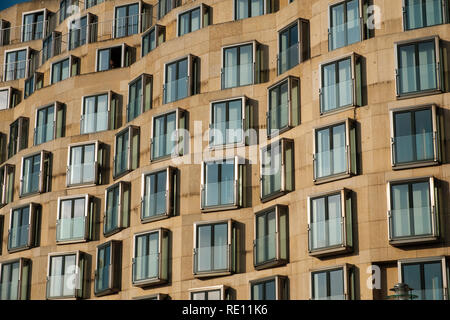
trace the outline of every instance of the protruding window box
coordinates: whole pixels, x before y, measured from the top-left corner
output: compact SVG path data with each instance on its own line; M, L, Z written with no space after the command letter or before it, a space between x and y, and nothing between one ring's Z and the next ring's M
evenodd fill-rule
M129 226L130 201L131 197L130 191L131 185L129 182L121 181L109 187L105 191L105 210L103 222L104 227L103 231L105 236L109 236L116 233Z
M102 48L97 49L96 54L96 72L106 71L118 68L122 68L130 66L133 62L133 48L123 43L123 44L110 47Z
M10 126L9 134L8 153L8 159L15 155L20 151L28 147L28 140L29 118L25 117L20 117L14 121Z
M22 168L20 180L20 197L36 194L48 192L50 190L51 170L51 153L47 151L42 151L22 158Z
M177 36L179 37L185 34L187 34L208 26L210 23L210 7L202 3L200 5L179 13L177 17Z
M117 133L115 137L113 167L113 178L116 179L124 175L137 168L139 164L140 131L140 127L130 125L118 133Z
M71 55L58 61L52 63L50 73L50 85L54 84L58 82L62 81L80 74L80 70L81 62L80 58Z
M194 223L194 240L193 263L193 273L195 277L209 277L227 275L237 272L237 268L239 260L239 233L236 224L233 220L223 220L225 221L205 222Z
M133 238L133 245L132 280L133 286L142 287L152 286L167 283L169 280L169 253L170 247L169 234L169 230L162 228L154 230L148 231L135 234Z
M253 244L253 261L255 269L258 270L284 265L288 263L289 255L289 239L288 232L289 228L288 221L288 207L284 205L275 205L255 214L255 219L254 230L255 238Z
M178 172L176 168L170 166L165 168L154 170L150 172L142 174L141 191L141 222L144 223L162 219L168 218L174 215L176 211L177 201Z
M119 96L113 92L109 91L107 92L83 97L82 102L80 124L80 134L86 134L109 130L117 129L119 126Z
M308 249L309 255L319 257L344 253L353 251L352 203L352 192L346 188L342 190L308 197Z
M104 176L103 172L105 161L105 146L99 141L89 141L69 145L68 151L66 181L66 187L77 187L83 185L88 186L101 184Z
M94 197L87 195L59 197L58 200L58 207L56 227L56 242L59 244L84 242L92 240L94 231L95 206Z
M189 292L190 300L199 300L203 301L210 300L229 300L229 291L228 293L229 288L226 286L222 285L218 285L216 286L212 286L199 288L189 289Z
M0 262L0 300L29 300L29 292L31 273L31 260L26 258L17 259Z
M5 164L0 167L0 198L0 207L2 207L13 201L14 184L15 170L15 165L9 164Z
M152 108L152 89L153 85L152 80L152 76L147 74L143 74L131 82L130 82L128 86L128 94L127 117L127 122L131 121Z
M65 117L66 110L65 105L59 102L55 102L53 103L36 109L35 123L34 136L34 146L56 139L57 138L64 137L65 133Z
M440 236L440 200L442 196L438 183L434 177L425 177L394 181L390 181L387 185L387 202L388 210L387 214L388 222L388 237L390 245L403 245L437 241Z
M24 250L32 248L38 245L39 241L39 225L41 209L40 205L35 203L31 203L24 206L16 207L10 209L10 216L8 236L8 252L10 253Z
M141 57L143 57L153 50L158 46L165 42L165 27L158 24L156 24L147 31L142 35L141 53Z
M4 88L0 88L0 110L3 110L13 108L18 104L20 103L20 91L14 88L10 87L2 87Z
M43 39L42 50L42 58L41 65L45 64L45 62L51 58L60 54L61 52L62 37L61 32L52 31L47 37Z
M121 288L122 262L122 241L118 240L112 240L100 245L96 247L96 266L95 273L94 294L98 297L119 292Z
M250 281L250 294L251 300L289 300L288 277L286 276L277 275L259 279Z
M24 99L26 99L36 91L42 88L43 87L44 79L44 74L39 72L34 72L30 77L25 80L24 97Z
M311 300L355 300L355 267L349 264L344 264L344 265L328 267L317 269L311 271L310 285L311 291L310 290Z
M188 55L169 62L165 63L164 67L163 102L165 104L177 101L196 94L199 93L200 75L200 63L199 58L189 53Z

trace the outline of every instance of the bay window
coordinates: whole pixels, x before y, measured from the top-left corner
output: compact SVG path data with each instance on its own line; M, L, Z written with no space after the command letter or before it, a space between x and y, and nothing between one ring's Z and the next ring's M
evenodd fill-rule
M410 30L438 25L448 22L448 0L403 0L403 26L405 31Z
M113 178L116 179L125 174L137 168L139 163L140 128L135 126L129 126L115 135L115 139L114 150L115 150L113 164L114 164L113 171Z
M14 183L15 169L15 165L9 164L5 164L0 167L0 207L12 202L13 201Z
M80 73L80 59L74 56L70 56L59 61L52 63L51 68L50 78L51 80L50 85L77 75Z
M11 87L2 87L4 88L0 88L0 110L3 110L13 108L20 102L20 93L18 90Z
M152 107L152 76L147 74L143 74L128 84L128 94L127 117L127 122L131 121L137 117L141 114L151 109Z
M153 50L165 41L165 27L160 25L156 24L147 31L142 35L141 52L141 56L143 57Z
M182 58L166 63L164 69L163 101L164 104L176 101L199 93L200 73L199 59L189 53L188 55Z
M355 272L353 266L346 264L342 266L330 267L312 271L311 274L311 300L355 300Z
M8 253L29 249L38 245L39 233L39 225L41 210L40 204L31 203L24 206L15 207L10 210L10 216L8 236Z
M367 22L365 18L364 11L367 11L367 1L363 0L347 0L331 5L329 8L329 27L328 31L329 51L344 47L363 40L365 35L366 24Z
M56 243L65 243L84 242L93 239L95 220L95 205L94 198L86 194L87 195L59 197L58 200L58 207L56 229Z
M28 136L29 118L24 117L20 117L14 121L10 126L9 138L8 149L8 158L10 158L16 154L20 151L28 147Z
M103 173L102 171L105 163L105 148L100 142L96 141L86 142L69 145L68 152L67 172L66 179L66 187L82 185L100 184L102 183Z
M43 193L48 192L50 188L51 172L51 153L47 151L42 151L33 154L22 158L22 166L20 181L20 197L38 193Z
M96 264L95 275L94 292L96 296L103 296L107 294L113 294L119 292L121 288L121 276L122 272L121 268L122 264L122 240L111 240L96 247Z
M118 68L122 68L130 66L134 62L133 59L132 48L125 44L120 45L106 48L97 49L96 54L96 72L106 71Z
M48 13L47 9L41 9L35 11L22 13L22 33L21 42L24 42L41 39L45 37L47 31L48 23L47 19L48 17Z
M310 35L309 32L309 21L304 19L298 19L278 32L279 35L278 44L279 45L277 58L278 64L278 75L283 73L309 58L310 45L309 40Z
M0 263L0 300L25 300L29 299L29 288L31 279L31 260L26 258L20 258L12 260L5 261Z
M277 276L273 276L261 279L255 280L250 281L250 294L251 300L288 300L289 296L288 283L288 278L285 276L275 275Z
M35 127L34 134L34 144L35 146L64 136L65 132L65 106L59 102L55 102L50 105L42 107L36 109Z
M131 185L129 182L121 181L109 187L105 191L105 209L103 223L104 225L103 232L105 236L109 236L120 231L125 228L129 227L130 203L131 196L130 192Z
M102 131L115 129L119 127L119 96L110 91L109 92L88 96L84 96L82 99L82 103L80 125L80 133L83 134L93 133Z
M178 30L177 35L181 36L188 33L196 31L209 25L210 15L210 8L202 3L196 7L183 12L179 13L177 19Z
M190 296L190 300L228 300L229 296L228 292L228 287L227 287L223 285L216 285L218 286L213 286L201 288L190 289L189 292Z

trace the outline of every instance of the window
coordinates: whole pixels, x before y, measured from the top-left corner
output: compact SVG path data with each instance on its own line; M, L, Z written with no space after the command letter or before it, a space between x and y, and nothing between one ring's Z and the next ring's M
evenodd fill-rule
M82 101L83 101L81 110L80 131L81 134L86 134L115 129L119 127L119 96L110 91L105 93L83 97Z
M10 30L11 32L10 24L9 22L3 19L0 19L0 45L2 46L9 45L10 43Z
M152 123L153 123L151 142L151 161L154 161L166 158L172 156L181 156L184 154L185 148L188 142L188 137L185 137L185 130L187 130L187 112L179 108L153 117Z
M28 144L28 129L29 119L24 117L20 117L10 125L9 141L8 146L8 158L10 158L16 154L21 150L27 148Z
M201 209L204 211L231 209L241 207L245 204L244 196L246 172L245 167L245 160L236 156L232 158L209 161L202 161L201 186Z
M25 300L29 299L29 289L31 274L30 270L31 268L31 260L24 258L18 258L20 259L11 260L0 263L0 300Z
M102 3L106 0L86 0L85 3L85 9L87 9Z
M121 276L122 254L122 241L116 240L112 240L96 247L96 258L95 283L94 292L96 296L101 296L119 292L121 287Z
M199 93L199 62L197 58L189 54L188 56L177 60L177 61L166 63L165 68L163 92L164 92L164 104L176 101L195 94Z
M39 235L40 205L33 203L23 206L10 209L10 216L8 238L8 250L10 253L22 250L29 249L38 245L39 239L38 241Z
M128 227L129 223L130 201L130 182L121 181L109 187L105 191L105 199L104 228L104 235L109 236L122 230L123 229Z
M189 290L190 294L190 300L228 300L228 288L222 285L217 285L219 286L214 286L202 288L191 289Z
M0 164L1 164L6 161L6 157L7 153L6 154L7 148L7 134L0 132Z
M448 274L448 270L445 257L437 257L433 258L398 260L399 282L406 283L409 287L413 289L411 293L413 296L414 300L447 300L448 298L447 294L448 286L447 280Z
M28 76L28 72L30 57L31 55L29 47L17 50L5 50L5 55L3 81L7 81L16 80L27 77Z
M239 252L238 243L239 245L238 232L235 223L231 220L217 222L197 223L194 224L194 236L195 242L193 258L194 260L194 275L198 277L209 277L213 275L223 275L233 273L237 271L237 263Z
M239 97L230 99L211 102L210 113L210 147L233 146L241 146L245 144L246 136L246 131L250 128L252 115L251 111L251 107L246 97Z
M102 49L97 49L96 70L97 72L109 70L131 66L132 62L132 52L131 47L124 44L121 45Z
M25 42L44 38L47 28L47 9L42 9L44 10L39 10L31 12L26 12L22 14L22 41L20 42Z
M300 121L300 79L291 76L288 77L280 81L268 88L268 99L267 124L267 137L274 137L285 131L290 129L292 127L299 125Z
M142 35L142 51L141 56L143 57L153 50L162 43L165 42L165 27L160 25L156 24Z
M299 19L294 22L295 23L289 25L280 31L279 32L279 50L277 58L278 62L278 75L283 73L309 58L310 45L309 44L309 20Z
M193 32L209 25L210 13L209 7L201 3L200 6L178 14L177 22L178 28L178 37L188 33Z
M47 299L56 299L79 298L87 297L87 281L89 280L88 269L88 258L86 254L79 251L63 253L50 253L48 257L47 286L47 290L46 295Z
M60 54L61 50L62 36L60 32L52 32L43 40L42 59L42 64L43 64L48 60L53 57Z
M131 121L137 117L141 114L151 109L152 107L152 76L147 74L143 74L128 84L128 96L127 117L127 121Z
M34 72L31 77L27 78L25 81L24 95L24 99L26 99L37 90L41 89L43 87L44 77L44 73Z
M170 296L169 295L160 293L157 293L155 294L148 295L136 297L131 298L134 300L170 300Z
M88 12L87 15L80 18L72 20L69 25L68 35L69 39L68 44L69 42L69 50L72 50L88 43L95 42L96 34L95 30L97 20L96 16Z
M68 152L67 174L66 179L66 184L68 187L73 186L83 185L102 184L103 173L102 170L104 166L105 149L101 143L97 141L86 142L69 145Z
M362 6L365 6L365 1L361 0L346 0L334 5L330 6L329 17L329 28L328 32L329 38L329 51L344 47L360 41L363 39L364 29L365 25L361 24L363 20L362 15Z
M50 169L51 153L46 151L40 151L40 152L30 155L26 157L22 157L22 168L20 180L20 197L25 196L31 194L49 192L50 180L51 176L50 173Z
M440 163L442 155L442 139L440 127L441 117L439 110L435 105L408 107L410 108L395 109L390 111L391 119L391 145L392 167L397 168L434 164Z
M6 110L4 109L14 108L20 101L20 92L17 90L11 87L3 87L5 88L0 88L0 110Z
M247 18L254 17L270 13L275 11L275 5L274 1L270 0L266 1L267 0L234 0L234 20L238 20Z
M311 256L323 256L329 254L333 254L351 251L353 246L352 219L352 191L345 189L339 191L315 196L308 197L308 250Z
M53 63L51 69L51 84L58 82L77 75L80 73L80 59L73 56L69 56L69 57L65 59L58 62Z
M260 160L261 158L260 177L260 181L261 189L260 196L262 203L271 200L294 190L294 159L293 140L283 138L261 149Z
M321 87L319 91L320 99L320 113L323 114L348 107L361 106L362 104L362 68L361 57L355 54L352 54L344 58L323 64L320 66L321 72Z
M178 178L177 169L170 166L162 170L159 169L142 175L141 192L142 192L141 199L141 222L147 222L169 217L175 214L177 202L177 194Z
M428 178L415 179L400 181L394 181L388 182L387 187L389 236L389 240L391 244L398 244L425 241L432 241L437 239L440 233L439 220L439 190L437 182L432 176Z
M288 300L288 279L286 276L282 276L276 275L277 276L256 280L250 281L250 290L251 300Z
M82 242L92 240L94 231L95 220L95 203L93 197L87 195L78 196L58 197L58 208L56 228L56 243L65 243Z
M34 137L34 145L37 145L53 140L53 139L63 137L65 133L65 106L58 102L54 102L53 104L46 106L40 108L36 110L35 126Z
M158 3L158 20L161 19L169 12L173 9L182 5L180 0L159 0Z
M0 194L0 207L12 202L13 200L14 184L15 166L11 164L5 164L0 167L0 187L1 185ZM1 223L0 226L1 228Z
M443 1L439 0L403 0L403 22L404 30L411 30L421 28L428 27L445 23L446 12L447 8L446 0Z
M255 214L255 238L253 244L254 265L257 270L286 264L288 261L288 247L289 243L288 230L288 207L283 205L276 205Z
M132 282L134 286L142 287L152 285L156 285L169 282L168 274L169 270L169 230L161 228L155 230L139 233L134 235L134 240L132 268Z
M135 34L139 33L140 11L140 2L135 3L118 7L115 7L115 19L114 23L115 27L114 38L129 36Z
M322 128L316 128L314 131L314 154L313 158L314 170L314 179L315 183L319 183L342 178L357 174L356 155L356 123L353 119L348 119L343 122L338 123Z
M236 45L224 47L222 49L222 68L221 72L222 82L222 89L230 88L260 83L261 81L261 60L262 52L260 46L256 41L251 41L253 42Z
M351 266L346 264L342 266L324 269L311 272L311 300L355 300L354 296L355 292L354 288L355 284L355 275L354 268Z
M443 69L440 59L440 39L436 36L414 41L400 42L395 44L396 68L396 81L397 97L416 95L438 92L442 91L443 75Z
M139 127L133 126L129 126L115 135L115 144L114 148L115 152L114 157L114 170L113 175L114 179L118 178L124 174L137 168L139 163L139 143L140 145L139 136Z
M79 0L60 0L59 17L59 24L60 24L66 19L77 12L77 9L74 9L79 6Z

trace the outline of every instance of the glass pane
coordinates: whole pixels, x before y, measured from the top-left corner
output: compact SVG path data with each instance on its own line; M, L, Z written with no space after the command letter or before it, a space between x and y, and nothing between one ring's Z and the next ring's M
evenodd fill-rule
M200 29L201 25L201 19L200 12L200 8L193 10L191 14L192 15L191 20L192 25L191 28L191 32L195 31L199 29Z
M98 65L98 71L102 71L109 70L110 61L110 50L108 49L104 49L106 50L99 50L98 53L99 58Z
M210 271L212 268L212 252L211 248L212 244L212 225L203 225L198 227L197 244L197 271L201 272L204 271Z

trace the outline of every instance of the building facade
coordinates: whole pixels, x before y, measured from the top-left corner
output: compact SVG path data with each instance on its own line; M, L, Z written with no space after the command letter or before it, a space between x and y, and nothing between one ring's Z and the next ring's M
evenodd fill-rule
M47 0L21 3L0 12L1 75L0 94L1 207L0 212L0 299L387 299L395 283L407 283L416 299L448 299L450 229L445 223L449 219L450 31L450 4L448 0L387 1L375 0L215 0L193 1L163 0Z

